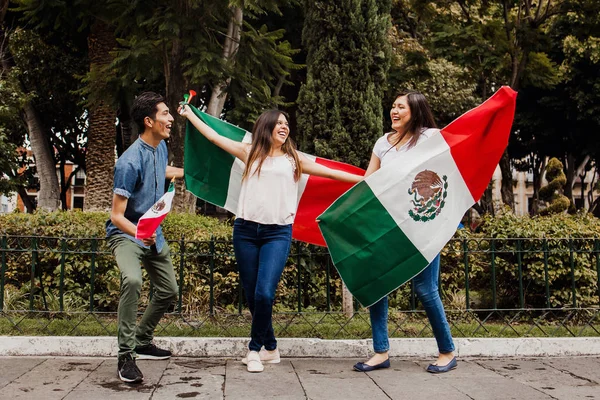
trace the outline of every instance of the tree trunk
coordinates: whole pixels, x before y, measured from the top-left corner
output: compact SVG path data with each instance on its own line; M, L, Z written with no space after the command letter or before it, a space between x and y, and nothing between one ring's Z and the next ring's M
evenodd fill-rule
M32 149L35 159L35 163L40 186L37 198L37 207L47 211L54 211L60 208L60 191L55 161L51 150L51 146L47 136L37 112L29 100L23 107L22 117L27 127Z
M564 167L564 172L566 176L566 183L563 190L563 194L568 198L570 203L568 211L571 213L575 210L573 191L577 169L575 163L576 163L574 154L567 154L565 158Z
M223 54L223 59L225 60L225 64L233 65L235 62L235 57L239 48L239 46L241 35L241 29L243 18L243 10L239 7L234 7L232 16L229 22L227 35L225 39ZM231 81L231 77L225 77L224 81L217 83L213 89L211 95L207 108L207 113L218 118L222 111L227 97L226 90Z
M119 121L117 135L117 156L120 157L137 138L137 131L134 127L134 123L131 116L131 110L126 100L122 99L117 116Z
M514 200L513 183L512 170L510 164L510 159L508 155L508 149L503 154L499 164L501 169L502 176L501 187L501 196L503 203L511 208L511 210L514 210Z
M342 293L343 311L346 317L349 318L353 316L354 312L353 301L353 297L351 293L348 289L345 284L342 284Z
M539 211L540 200L539 197L539 191L541 187L542 182L542 178L546 167L546 158L543 158L538 164L534 159L533 176L533 201L531 214L536 216Z
M189 83L184 75L181 66L184 59L184 50L180 39L177 39L172 42L171 52L165 51L163 64L165 76L166 88L166 96L167 104L171 110L175 110L182 99L183 94L187 91ZM184 159L185 123L179 118L175 118L171 132L171 136L169 140L169 164L176 167L184 167ZM193 213L195 212L196 197L185 189L184 180L176 180L176 192L179 193L174 199L173 207L175 211Z
M68 187L65 181L65 162L64 157L61 157L61 159L59 165L59 177L60 175L59 183L61 191L60 192L60 199L62 206L62 210L65 211L69 208L68 207L66 198L66 194Z
M36 167L40 185L38 193L38 207L48 211L52 211L57 210L60 206L60 191L54 158L53 157L51 144L44 128L41 120L31 100L28 100L23 107L21 117L26 126L31 144L31 148L36 161ZM12 58L8 50L6 33L4 25L4 19L8 5L8 1L4 0L0 4L0 57L3 74L11 70L14 65ZM22 93L28 93L27 89L21 85ZM24 203L29 200L22 197ZM31 208L31 202L29 204Z
M598 175L598 168L594 166L594 173L592 177L587 195L588 203L589 207L588 208L589 212L592 212L592 206L594 201L595 181L595 180Z
M480 215L487 214L495 215L493 199L493 180L487 187L478 203L476 203L473 207Z
M115 162L115 131L116 111L107 103L102 101L90 108L89 117L88 142L86 161L86 177L84 211L105 211L110 210L112 202L113 170ZM98 69L110 63L112 59L110 52L115 46L116 42L113 29L101 21L97 19L93 25L88 40L90 63L90 70Z
M17 188L17 192L21 199L25 208L27 213L33 213L35 209L35 207L28 195L27 191L24 186L20 186Z

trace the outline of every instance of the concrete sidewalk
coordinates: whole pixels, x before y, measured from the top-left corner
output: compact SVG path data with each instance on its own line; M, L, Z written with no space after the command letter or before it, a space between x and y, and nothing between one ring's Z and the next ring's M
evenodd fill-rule
M50 357L0 357L0 399L103 399L206 399L357 399L364 400L393 399L566 399L600 399L600 356L588 357L504 358L461 358L457 369L446 374L432 375L423 370L431 360L407 358L392 358L392 368L368 373L354 372L351 366L360 359L340 358L336 359L284 358L280 364L266 365L263 374L249 374L238 359L210 358L175 358L163 361L138 361L139 365L145 376L145 382L134 387L120 382L116 375L116 358Z

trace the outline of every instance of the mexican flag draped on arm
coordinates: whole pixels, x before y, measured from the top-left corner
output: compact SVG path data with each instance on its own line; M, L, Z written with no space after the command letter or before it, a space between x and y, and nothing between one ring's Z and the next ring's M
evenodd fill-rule
M355 186L338 199L319 218L319 225L328 246L333 261L348 289L365 306L370 306L421 272L436 256L452 237L464 213L482 196L507 145L515 110L516 92L507 87L502 87L488 100L476 108L469 111L406 153L400 158L380 169Z
M236 213L241 186L242 176L245 166L243 162L210 142L188 121L186 128L184 167L186 188L197 197L208 202L224 208L232 213ZM303 174L299 184L298 199L298 208L293 227L292 235L294 239L323 246L326 244L316 223L316 217L320 214L336 199L350 188L354 184L341 182L335 180ZM251 143L251 133L243 129L202 112L193 106L189 105L193 112L220 135L239 142ZM308 158L315 162L333 169L341 170L355 174L364 175L364 170L354 166L313 156L303 153Z

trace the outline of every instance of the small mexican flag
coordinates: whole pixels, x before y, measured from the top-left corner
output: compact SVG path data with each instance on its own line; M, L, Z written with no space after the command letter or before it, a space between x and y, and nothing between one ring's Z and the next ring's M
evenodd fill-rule
M167 191L138 221L136 232L136 239L145 239L151 237L169 212L171 208L175 192L174 182L172 180Z
M186 130L184 165L186 188L196 196L201 199L226 209L236 214L243 172L245 166L243 162L211 143L188 122ZM323 246L325 243L315 220L332 202L350 188L354 184L341 182L335 180L303 174L299 184L298 199L299 203L292 234L294 239ZM199 118L221 135L240 142L251 143L251 133L245 130L202 112L192 106L188 105ZM364 175L364 170L354 166L313 156L303 153L309 159L333 169L341 170L360 175Z
M507 145L515 110L516 92L507 87L503 87L481 105L469 111L406 153L402 157L374 173L348 191L319 216L319 226L325 238L333 261L347 287L362 305L370 306L421 272L436 256L453 236L464 213L482 196Z

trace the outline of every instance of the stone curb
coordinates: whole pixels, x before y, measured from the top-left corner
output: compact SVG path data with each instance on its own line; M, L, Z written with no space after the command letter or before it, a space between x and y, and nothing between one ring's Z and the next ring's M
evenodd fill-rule
M580 338L455 338L456 354L463 357L523 357L600 355L600 337L582 337ZM0 336L0 356L99 356L103 357L116 356L117 346L116 337L105 337ZM365 358L372 353L372 340L328 340L308 338L280 338L278 342L282 357L340 358ZM155 344L172 350L175 356L188 357L238 357L244 355L247 350L248 338L201 338L179 337L156 337ZM431 358L437 354L435 340L431 338L407 338L405 339L390 339L390 355L394 357L416 357Z

